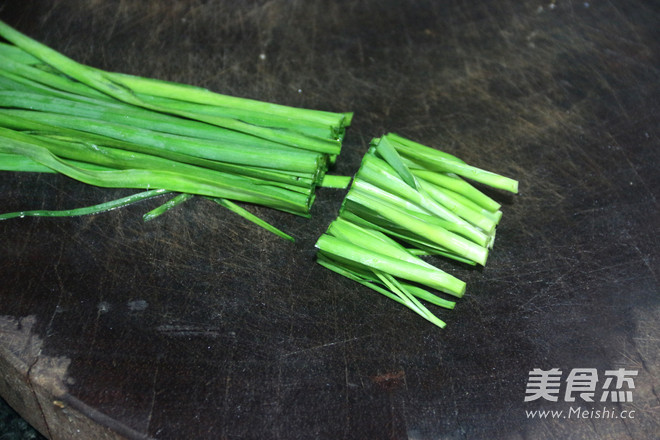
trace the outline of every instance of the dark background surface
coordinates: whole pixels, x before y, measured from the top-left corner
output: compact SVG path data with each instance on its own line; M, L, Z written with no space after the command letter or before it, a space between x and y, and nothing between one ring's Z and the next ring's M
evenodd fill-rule
M18 414L13 409L4 399L0 399L0 434L1 432L0 438L3 440L31 440L42 439L45 437L42 436Z
M4 398L50 437L111 438L114 432L132 438L581 439L651 439L660 437L660 358L658 280L660 158L659 5L651 1L345 1L63 1L4 2L1 19L83 63L106 69L200 85L224 93L304 107L356 113L335 172L353 174L370 139L389 130L455 154L471 164L520 179L520 196L493 193L503 204L504 216L487 267L475 270L438 259L433 262L467 282L467 292L454 311L437 311L449 326L441 331L402 307L314 264L314 242L337 213L344 192L321 189L309 220L256 207L249 209L296 236L296 244L288 243L203 200L194 200L153 222L143 223L140 216L160 201L152 201L102 215L71 219L19 219L0 223L0 345ZM637 370L633 402L612 405L619 410L636 410L636 419L529 420L525 410L571 408L567 402L523 402L529 370L588 368ZM113 199L131 191L91 188L60 176L0 173L1 211L42 208L63 209Z

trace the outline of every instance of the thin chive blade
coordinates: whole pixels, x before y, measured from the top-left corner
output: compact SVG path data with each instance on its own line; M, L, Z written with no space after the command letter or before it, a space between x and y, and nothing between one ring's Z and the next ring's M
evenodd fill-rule
M364 276L347 266L337 262L320 251L317 255L317 263L330 270L352 280L381 294L405 306L405 302L398 296L377 284L372 280Z
M387 137L382 137L376 146L376 151L398 174L401 179L412 188L418 188L414 177L395 149L392 145Z
M53 155L44 145L43 141L18 132L0 128L0 136L5 138L5 142L0 145L0 153L21 154L54 170L82 182L98 186L107 187L139 188L148 189L156 187L178 192L225 198L260 204L300 215L308 215L310 198L304 195L283 190L279 188L257 185L238 176L224 176L222 180L210 180L191 175L169 171L134 169L95 171L75 166Z
M119 208L124 207L137 202L170 193L167 190L157 189L142 192L111 201L80 208L76 208L67 210L36 210L22 211L0 214L0 220L5 220L13 218L20 218L32 216L37 217L68 217L98 214Z
M446 327L446 323L438 318L419 302L416 297L409 292L395 278L388 274L386 274L376 271L376 275L398 296L405 302L406 306L427 320L440 328Z
M231 201L223 198L212 198L212 200L233 212L282 238L286 239L292 242L296 242L294 238L272 225L263 220Z
M421 283L434 288L456 296L462 296L465 290L465 283L450 275L438 269L424 267L365 249L353 244L324 233L317 241L316 246L327 253L343 257L372 268L386 272L398 277Z
M165 203L158 207L150 211L143 215L143 219L145 222L150 221L190 199L195 196L191 194L179 194Z

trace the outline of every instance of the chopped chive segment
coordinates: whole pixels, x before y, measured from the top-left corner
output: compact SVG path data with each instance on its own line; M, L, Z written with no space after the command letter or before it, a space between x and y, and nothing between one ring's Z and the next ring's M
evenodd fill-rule
M394 205L406 214L414 217L430 225L434 225L468 238L480 246L485 246L489 239L487 234L471 224L443 208L439 209L437 205L433 204L430 209L426 210L430 205L427 199L421 199L423 207L415 204L394 194L390 194L385 190L381 189L374 185L367 183L356 177L352 188L352 192L346 200L349 202L354 201L354 198L362 195L382 201L383 207ZM374 199L373 204L359 203L358 204L369 210L369 214L379 212L373 208L369 207L379 205ZM387 218L381 212L380 217ZM442 216L438 216L438 212L442 212ZM357 209L362 212L362 208Z
M424 151L429 155L444 159L464 164L465 162L457 157L443 151L436 149L431 148L406 138L394 133L389 133L382 137L388 139L399 146L404 146L412 150L417 150Z
M358 225L382 232L393 238L406 243L413 247L406 249L414 255L439 255L473 266L477 264L473 261L450 251L432 242L405 229L387 221L381 218L368 217L374 221L367 220L363 210L362 217L357 215L353 212L344 209L340 214L340 218L344 218ZM446 224L447 228L452 224Z
M455 174L437 172L424 169L416 169L412 168L412 173L417 176L437 185L453 191L465 197L487 210L494 212L500 209L501 205Z
M430 226L429 224L394 205L360 192L349 191L347 195L347 199L364 206L375 212L391 222L401 224L405 224L408 229L414 233L421 236L426 237L433 242L445 248L480 264L485 265L488 254L488 249L475 243L446 229L436 226Z
M428 194L434 200L469 223L483 230L486 234L490 234L494 231L496 224L491 217L483 215L470 207L460 203L441 189L419 178L420 189L423 194Z
M404 182L414 189L417 188L416 180L395 149L387 137L383 137L377 145L375 149L376 153L382 157L398 174Z
M349 176L331 175L325 174L323 177L319 185L320 187L344 189L347 188L350 183L352 178Z
M432 268L433 266L408 252L402 245L381 232L364 228L352 223L341 217L339 217L328 226L327 233L341 239L363 247L372 251L386 254L414 264L420 265L424 267Z
M418 163L432 171L437 171L454 173L461 176L496 188L515 193L518 193L518 183L516 180L468 165L464 162L430 147L415 142L404 140L399 136L390 134L389 138L398 153L414 162Z
M321 252L317 253L317 262L321 265L335 272L374 290L403 305L406 305L406 302L386 288L384 288L375 281L366 276L362 275L362 271L349 269L347 265L333 261L333 260Z
M427 255L441 256L470 265L485 265L489 250L493 245L496 227L501 218L500 205L457 175L461 173L473 177L471 173L477 173L482 183L487 182L496 187L517 190L517 182L471 166L456 157L393 134L388 134L372 140L342 204L338 216L317 241L317 261L325 267L376 291L408 308L442 329L446 325L419 300L452 310L455 304L429 292L423 286L459 297L465 292L465 283L442 271L419 257Z
M368 153L364 158L357 175L360 179L382 188L389 193L399 196L412 202L418 205L423 209L435 215L465 226L470 229L466 222L462 221L460 217L425 193L417 188L417 183L415 187L408 186L400 177L395 169L391 167L384 161ZM467 233L474 234L474 230Z
M319 249L328 254L347 259L373 269L379 270L410 281L417 282L458 297L462 296L465 290L465 283L437 268L424 266L400 260L385 254L374 252L324 233L319 239L316 244Z

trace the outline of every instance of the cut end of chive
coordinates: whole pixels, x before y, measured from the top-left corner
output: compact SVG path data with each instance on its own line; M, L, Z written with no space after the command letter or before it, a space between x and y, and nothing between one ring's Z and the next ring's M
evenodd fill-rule
M458 298L462 298L464 295L466 291L466 286L467 286L465 282L461 281L461 284L457 286L456 287L454 293L452 294Z
M519 191L519 183L517 180L513 180L511 184L511 191L512 193L517 194Z
M319 186L325 188L346 189L349 185L351 181L351 176L331 175L325 174L320 182Z

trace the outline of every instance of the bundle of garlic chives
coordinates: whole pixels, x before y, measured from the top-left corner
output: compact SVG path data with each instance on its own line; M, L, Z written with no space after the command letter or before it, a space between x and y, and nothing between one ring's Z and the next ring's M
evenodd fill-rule
M431 254L440 255L472 265L485 265L489 250L493 245L496 227L501 218L500 204L469 183L463 177L516 193L519 185L515 180L470 166L456 157L390 133L372 142L346 196L338 217L316 243L318 263L405 305L424 318L441 327L446 325L422 304L418 299L451 309L455 303L439 297L425 289L433 289L460 298L465 290L465 283L424 261L419 255Z
M0 151L5 159L0 165L0 169L15 171L32 171L47 168L94 185L150 189L155 188L258 204L308 217L318 185L340 186L347 181L325 175L339 153L346 127L350 125L352 114L303 109L224 95L198 87L105 71L81 64L22 34L0 21L0 36L9 43L0 43Z

